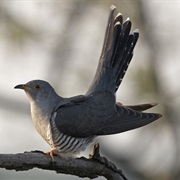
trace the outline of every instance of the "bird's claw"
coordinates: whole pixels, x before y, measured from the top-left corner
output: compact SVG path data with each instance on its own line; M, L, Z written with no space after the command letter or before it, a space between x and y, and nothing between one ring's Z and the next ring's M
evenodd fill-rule
M50 155L52 162L55 162L54 155L56 156L60 155L56 152L56 149L54 149L50 151L43 154L45 154Z

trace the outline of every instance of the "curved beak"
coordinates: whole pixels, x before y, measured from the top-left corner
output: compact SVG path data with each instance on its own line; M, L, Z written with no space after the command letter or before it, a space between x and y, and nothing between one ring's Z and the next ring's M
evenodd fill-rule
M24 89L25 87L25 85L23 84L19 84L21 85L17 85L13 88L16 89Z
M25 84L21 84L16 86L15 85L14 89L19 89L28 90L30 88Z

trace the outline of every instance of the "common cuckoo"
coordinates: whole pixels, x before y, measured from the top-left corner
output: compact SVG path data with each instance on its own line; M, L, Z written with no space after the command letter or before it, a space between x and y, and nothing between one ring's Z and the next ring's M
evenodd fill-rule
M53 88L48 82L40 80L33 80L25 84L15 86L15 88L23 89L26 93L30 101L32 119L35 127L41 135L53 149L50 153L51 155L58 152L61 155L74 155L85 149L90 143L92 143L95 137L103 135L109 135L123 132L144 126L160 118L162 115L155 113L149 113L141 112L154 106L156 104L145 104L130 106L125 106L118 102L116 102L116 92L118 89L125 74L129 64L133 56L133 51L139 36L138 30L131 32L131 22L129 18L123 22L123 17L119 12L115 17L115 7L111 7L111 9L109 17L102 51L94 78L86 94L68 98L64 98L58 95Z

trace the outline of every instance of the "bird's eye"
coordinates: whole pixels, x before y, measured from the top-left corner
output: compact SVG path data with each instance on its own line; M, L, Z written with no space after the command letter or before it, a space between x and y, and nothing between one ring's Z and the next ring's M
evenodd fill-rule
M36 90L37 88L37 90L41 88L40 85L36 84L34 87Z

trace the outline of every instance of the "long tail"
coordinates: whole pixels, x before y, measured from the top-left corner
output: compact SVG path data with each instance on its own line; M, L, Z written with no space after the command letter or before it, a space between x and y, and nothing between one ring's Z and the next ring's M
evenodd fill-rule
M125 21L123 23L123 18L122 14L118 13L116 17L114 19L114 13L116 8L112 5L105 36L103 47L98 66L95 76L92 83L87 92L87 94L91 94L97 91L103 91L108 90L114 93L116 92L125 74L129 64L133 56L133 50L135 46L139 36L138 30L136 30L131 33L130 34L131 26L131 22L129 18Z

